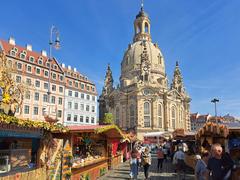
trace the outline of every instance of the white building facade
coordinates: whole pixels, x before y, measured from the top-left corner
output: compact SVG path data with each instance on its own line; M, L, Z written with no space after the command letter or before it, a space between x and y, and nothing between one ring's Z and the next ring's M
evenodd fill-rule
M64 71L66 80L64 104L64 125L70 126L73 125L95 125L98 123L97 120L97 94L95 84L94 84L88 80L88 78L80 74L76 69L77 68L72 68L69 66L66 68L64 64L62 64L62 67Z

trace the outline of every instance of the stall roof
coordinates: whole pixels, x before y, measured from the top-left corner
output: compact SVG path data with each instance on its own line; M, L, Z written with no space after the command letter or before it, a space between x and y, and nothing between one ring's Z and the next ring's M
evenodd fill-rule
M101 134L101 133L105 134L109 137L114 138L125 138L125 136L122 131L117 127L119 126L113 125L82 125L80 126L68 126L70 133L73 132L93 132L97 134Z

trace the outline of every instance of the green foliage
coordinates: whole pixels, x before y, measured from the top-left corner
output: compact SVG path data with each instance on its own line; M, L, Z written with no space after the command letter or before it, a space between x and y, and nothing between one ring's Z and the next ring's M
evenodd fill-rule
M104 167L105 168L100 168L100 176L102 176L106 174L106 168Z
M22 127L37 128L41 128L45 130L53 132L54 131L66 132L69 130L61 124L59 123L51 125L50 123L42 121L37 121L27 120L19 119L13 116L11 116L4 114L0 114L0 123L11 124L16 125Z
M103 123L106 124L113 124L113 117L112 113L105 113L104 116Z

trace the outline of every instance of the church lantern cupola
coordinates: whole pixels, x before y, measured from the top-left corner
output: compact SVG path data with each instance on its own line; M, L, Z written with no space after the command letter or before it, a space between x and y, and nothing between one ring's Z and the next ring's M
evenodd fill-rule
M143 7L143 3L141 6L141 10L140 11L136 17L135 22L134 20L134 25L135 33L133 41L136 42L136 41L140 41L144 40L151 41L150 28L150 20L148 16L144 11Z

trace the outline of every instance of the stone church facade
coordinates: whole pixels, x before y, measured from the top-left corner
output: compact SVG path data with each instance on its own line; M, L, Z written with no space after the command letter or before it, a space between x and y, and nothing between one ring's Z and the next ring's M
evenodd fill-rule
M182 128L186 130L190 129L190 99L185 90L183 83L183 79L177 61L172 82L169 88L169 85L165 70L165 61L162 53L157 44L152 42L150 31L151 30L149 17L144 11L142 7L134 22L135 35L134 36L133 41L125 52L121 64L121 68L120 85L114 89L113 84L112 72L109 65L108 65L103 88L102 93L99 98L99 113L100 125L105 113L112 113L114 118L114 123L123 129L129 130L131 129L136 131L138 138L142 139L143 135L148 132L166 131L170 132L178 128Z

